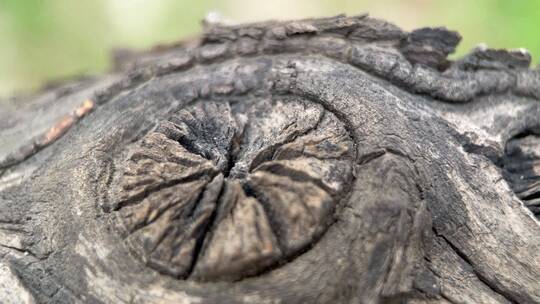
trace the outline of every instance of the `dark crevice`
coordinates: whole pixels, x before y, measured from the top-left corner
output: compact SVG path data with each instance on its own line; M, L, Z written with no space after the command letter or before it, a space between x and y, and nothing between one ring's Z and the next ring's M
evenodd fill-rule
M459 133L453 128L449 127L448 129L451 134L458 142L463 148L465 152L485 157L491 161L491 162L500 167L503 161L500 152L496 149L490 146L481 145L474 143L472 139L466 134Z
M161 234L157 240L153 245L148 251L149 253L147 259L147 263L152 263L151 260L152 254L156 249L165 239L171 232L172 229L173 231L175 227L173 226L169 226L165 228L165 231ZM158 264L153 267L158 267L159 270L163 270L166 271Z
M540 182L540 177L536 171L540 169L535 167L535 163L539 161L539 156L529 154L521 146L521 142L532 136L538 136L538 127L530 127L518 133L506 141L504 151L502 155L493 147L474 144L467 135L460 134L454 131L452 134L463 147L466 152L486 157L496 166L501 169L502 176L516 195L536 216L540 212L530 205L530 201L540 198L540 188L534 184ZM526 149L528 143L524 143ZM540 151L540 145L537 150Z
M502 296L506 300L514 304L518 304L519 302L513 299L514 297L506 292L495 286L483 275L479 273L474 264L467 256L463 251L456 246L443 234L438 233L436 228L433 225L432 229L435 235L443 240L452 250L455 253L466 263L470 266L470 268L475 275L478 279L480 281L489 289L495 294Z
M298 250L290 252L285 250L286 248L283 242L283 236L280 235L278 228L280 224L275 221L276 216L273 213L270 207L270 203L264 196L253 189L247 183L243 183L243 189L247 196L252 197L258 201L261 205L268 218L272 232L275 235L278 246L282 253L282 257L274 264L268 266L260 270L258 273L264 273L268 271L282 266L292 261L312 249L315 244L321 239L324 234L324 232L314 236L309 242ZM333 223L333 221L328 221L327 223L321 223L327 227ZM240 281L248 277L243 277L237 281Z
M153 220L149 221L148 220L142 221L131 229L130 232L132 234L141 229L153 223L160 218L163 214L176 205L171 203L165 208L159 210L159 213L155 216ZM187 214L183 217L187 218L191 218L197 206L203 195L205 190L208 183L203 186L197 195L197 197L190 205L191 208L187 211ZM171 220L173 222L178 219L177 217L182 215L175 215L175 217L172 217ZM170 233L170 229L162 235L165 237ZM171 186L175 186L179 184L177 184ZM162 190L166 188L162 188Z
M533 193L522 198L522 200L529 201L536 200L534 199L539 199L540 197L540 191Z
M279 147L286 145L293 142L300 137L308 134L319 127L322 120L325 114L324 110L319 117L316 123L308 128L302 131L297 131L290 134L284 141L276 143L268 147L262 151L255 157L250 165L249 170L251 172L255 170L259 165L272 160L275 158L275 154ZM286 129L291 125L295 123L291 121L291 124L284 129Z
M341 112L334 107L331 103L328 103L320 99L319 96L297 92L292 92L295 90L291 89L289 93L294 93L306 99L311 102L321 105L325 111L332 113L343 125L343 126L347 132L347 136L352 137L353 149L353 153L352 158L356 160L358 152L357 144L363 141L357 136L356 129L346 115ZM290 95L283 94L282 95L288 96Z
M386 150L376 150L378 151L371 152L363 155L359 157L358 162L359 165L364 165L386 154Z
M0 224L9 224L18 225L23 224L23 221L20 219L14 219L4 218L0 218Z
M186 272L184 279L190 277L199 259L203 253L203 245L206 239L210 239L211 233L213 231L218 210L218 204L226 186L222 185L220 190L216 198L216 206L212 212L208 221L204 227L200 227L200 229L204 229L206 231L201 232L199 237L197 238L195 246L192 254L193 258L190 266ZM207 192L206 188L203 192ZM198 199L197 204L200 202Z
M29 252L21 248L16 247L3 244L0 244L0 247L5 248L10 250L14 250L20 253L24 254L28 254Z
M151 193L158 191L175 186L182 183L186 183L190 182L195 181L205 176L209 176L213 178L218 174L212 169L207 169L205 170L200 170L193 174L186 177L174 179L169 180L152 187L141 193L124 200L118 202L113 210L116 211L126 206L134 205L148 197Z
M279 225L275 220L276 217L272 211L267 200L264 197L264 196L258 193L247 183L242 183L242 187L247 197L252 197L258 201L261 205L266 214L269 221L270 227L272 232L276 238L278 246L282 253L285 253L285 246L282 239L283 238L280 234L278 229Z
M540 136L540 126L536 127L532 127L521 131L513 136L512 139L523 139L529 136Z
M197 208L205 193L208 189L207 189L209 184L210 184L215 177L213 177L209 182L205 184L203 188L198 193L196 198L192 203L189 210L188 211L185 215L186 218L191 218L194 214L197 209ZM177 218L172 218L175 219Z
M224 194L227 186L225 181L216 197L216 206L214 209L208 222L205 226L206 231L203 236L198 239L193 253L193 260L188 271L186 273L185 279L190 278L192 275L197 264L199 260L204 254L206 249L206 245L213 240L214 232L217 228L218 223L218 216L221 216L225 208L223 200L224 198Z
M7 245L3 244L0 244L0 247L5 248L9 250L13 250L24 255L29 255L34 259L42 261L48 259L48 258L50 255L50 253L47 253L39 256L30 250L25 249Z
M227 156L227 165L225 169L224 170L223 174L225 178L228 178L233 168L237 161L238 153L241 141L240 138L242 138L244 134L245 127L240 131L242 132L236 132L239 130L236 130L231 142L228 147Z
M255 169L255 171L259 170L268 172L277 175L290 178L291 180L302 183L312 183L327 192L333 194L335 194L336 191L324 184L320 178L313 177L304 171L300 169L296 169L284 166L278 163L276 163L271 166L273 167L259 168Z
M95 190L96 196L100 198L100 206L104 212L110 212L111 210L110 197L108 189L110 189L113 182L113 179L116 169L113 159L108 158L101 162L101 166L96 178L96 183ZM104 183L100 182L104 180Z
M257 154L251 162L251 163L248 170L250 172L254 171L257 166L266 162L270 161L275 153L275 151L283 144L279 143L274 143L276 144L271 145L260 151ZM291 138L296 138L293 134ZM291 140L286 140L286 142L289 142L293 140Z
M528 139L536 139L538 135L535 128L530 128L518 133L513 137L507 141L505 148L505 153L499 166L501 168L503 177L517 196L535 215L538 215L538 210L534 207L530 205L530 202L535 200L540 199L540 188L537 183L540 183L540 176L537 175L540 168L537 164L540 156L540 139L538 142L537 152L530 153L531 148Z
M184 137L182 137L178 139L178 143L179 143L187 150L192 153L208 160L212 160L211 156L206 153L198 148L193 141L188 139Z

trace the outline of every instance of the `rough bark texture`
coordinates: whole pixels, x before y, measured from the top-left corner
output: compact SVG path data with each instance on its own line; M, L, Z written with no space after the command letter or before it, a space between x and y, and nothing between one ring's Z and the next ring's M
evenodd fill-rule
M389 23L364 16L263 23L229 27L209 23L202 39L140 53L122 53L111 75L81 79L3 104L0 114L0 298L2 303L513 303L540 303L540 90L540 69L529 69L530 57L526 52L479 48L457 61L447 60L461 36L444 28L425 28L408 33Z

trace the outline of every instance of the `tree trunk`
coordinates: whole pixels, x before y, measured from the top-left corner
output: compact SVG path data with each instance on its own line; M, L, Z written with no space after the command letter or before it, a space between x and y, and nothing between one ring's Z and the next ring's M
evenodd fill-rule
M529 69L530 57L526 52L478 48L457 61L447 60L461 36L444 28L426 28L407 33L389 23L364 16L336 18L242 25L231 27L208 24L202 39L140 53L118 52L113 73L104 76L79 79L2 105L0 116L0 300L5 303L540 303L540 163L540 70Z

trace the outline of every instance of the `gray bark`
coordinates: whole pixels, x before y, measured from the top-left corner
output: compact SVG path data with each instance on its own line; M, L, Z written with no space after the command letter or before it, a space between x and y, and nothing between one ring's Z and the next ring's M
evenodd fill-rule
M540 69L529 69L530 57L526 52L478 48L458 61L447 60L461 36L444 28L425 28L408 33L389 23L365 16L339 17L230 26L207 24L204 35L198 40L138 53L118 54L114 71L107 75L80 79L5 103L0 112L0 300L7 303L540 303Z

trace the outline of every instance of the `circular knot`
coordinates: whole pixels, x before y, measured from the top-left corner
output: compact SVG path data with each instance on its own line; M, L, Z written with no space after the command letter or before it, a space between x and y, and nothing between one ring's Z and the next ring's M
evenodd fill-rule
M200 280L235 280L254 275L287 261L302 253L316 242L332 222L337 204L347 191L352 179L353 143L343 123L331 112L319 105L294 98L264 99L247 102L199 101L177 112L144 137L128 155L121 174L117 179L113 206L127 235L127 241L149 266L161 272L178 278Z

